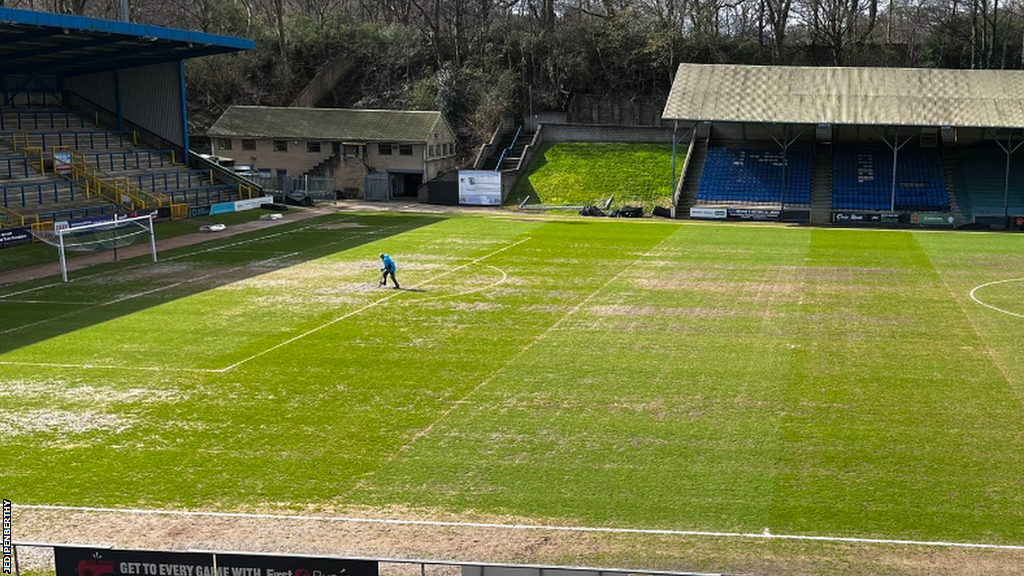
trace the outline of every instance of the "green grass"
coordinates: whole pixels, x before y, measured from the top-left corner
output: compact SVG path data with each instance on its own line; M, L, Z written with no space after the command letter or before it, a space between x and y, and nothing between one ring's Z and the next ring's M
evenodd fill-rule
M267 212L260 210L250 210L241 212L229 213L177 221L158 222L155 229L155 233L158 240L196 232L204 225L218 223L223 223L229 226L243 223L258 219L260 215ZM56 249L44 243L36 242L31 244L7 248L0 250L0 273L35 265L55 263L58 257ZM68 258L73 258L84 254L76 252L67 252Z
M531 202L553 205L602 205L609 196L615 195L614 207L628 204L645 206L648 211L655 205L666 206L671 205L672 147L666 144L582 143L549 143L543 145L526 169L507 199L508 204L519 204L529 193ZM682 145L678 151L680 169L687 148Z
M1024 418L1024 320L980 306L967 297L974 285L1018 277L1024 262L1017 236L946 232L876 231L632 222L402 215L329 216L273 229L273 238L252 234L162 254L161 264L121 263L78 273L69 285L38 283L0 288L1 486L15 502L124 507L183 507L222 510L414 510L421 516L496 518L601 526L1003 543L1024 542L1024 437L1019 428ZM984 288L978 296L1011 312L1024 313L1020 282ZM376 288L378 252L395 255L404 292Z

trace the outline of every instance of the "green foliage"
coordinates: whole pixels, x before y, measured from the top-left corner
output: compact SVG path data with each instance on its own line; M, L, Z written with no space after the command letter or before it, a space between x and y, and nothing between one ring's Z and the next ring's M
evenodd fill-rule
M545 143L532 160L506 201L511 204L517 204L529 194L531 203L540 203L552 205L573 205L600 204L611 195L615 195L616 205L629 204L646 206L648 212L654 205L671 206L671 145L657 144L595 143ZM685 146L680 146L678 153L680 169L686 152Z

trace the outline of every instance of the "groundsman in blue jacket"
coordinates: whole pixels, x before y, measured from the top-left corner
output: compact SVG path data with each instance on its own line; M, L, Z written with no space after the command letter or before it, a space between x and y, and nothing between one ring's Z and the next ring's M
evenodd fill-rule
M380 283L381 286L386 286L389 274L395 289L399 289L400 287L395 277L396 265L392 258L387 254L381 252L380 257L382 261L382 266L381 270L382 276Z

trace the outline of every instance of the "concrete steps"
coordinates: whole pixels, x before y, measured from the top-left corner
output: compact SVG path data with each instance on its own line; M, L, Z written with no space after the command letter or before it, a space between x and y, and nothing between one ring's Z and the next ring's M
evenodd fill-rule
M682 217L689 217L689 208L695 204L699 186L703 171L708 149L708 139L698 139L688 152L687 171L681 184L681 189L677 206L677 216Z
M829 143L815 146L812 182L811 215L811 224L826 224L830 222L831 216L833 184L833 160L832 147Z

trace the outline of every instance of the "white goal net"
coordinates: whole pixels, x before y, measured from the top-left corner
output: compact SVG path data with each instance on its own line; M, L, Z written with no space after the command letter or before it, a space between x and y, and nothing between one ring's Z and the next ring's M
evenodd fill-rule
M157 262L157 255L152 215L125 217L114 215L113 219L92 223L75 225L64 222L56 222L53 229L33 230L33 235L41 241L57 248L59 252L62 280L67 283L67 263L66 252L98 252L111 250L115 251L144 240L148 236L150 243L153 262Z

